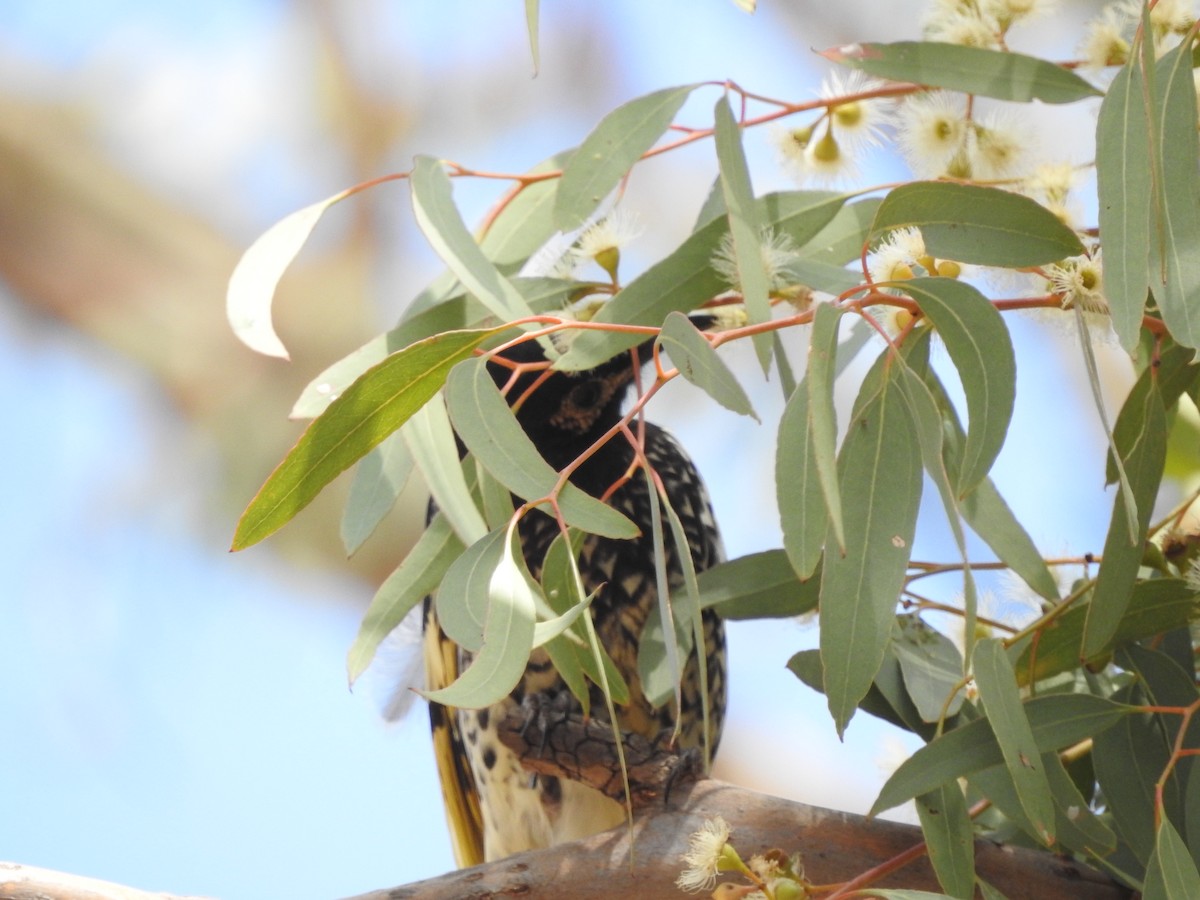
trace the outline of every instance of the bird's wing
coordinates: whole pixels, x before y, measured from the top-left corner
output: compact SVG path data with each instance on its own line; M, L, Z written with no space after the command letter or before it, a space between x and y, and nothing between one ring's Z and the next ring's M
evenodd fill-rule
M464 868L482 863L484 859L482 815L479 798L455 711L431 700L429 707L434 750L454 854L458 865ZM441 629L436 617L431 599L425 599L424 651L427 690L434 691L450 685L458 677L458 650Z

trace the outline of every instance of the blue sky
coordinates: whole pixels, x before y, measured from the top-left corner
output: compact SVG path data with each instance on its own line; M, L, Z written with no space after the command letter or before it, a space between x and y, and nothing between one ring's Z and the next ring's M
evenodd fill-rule
M0 284L0 378L7 438L0 446L8 514L0 523L6 579L0 599L0 718L9 737L0 743L0 857L155 889L227 897L336 897L438 874L452 866L421 710L395 729L382 726L367 699L346 691L343 660L372 587L345 576L292 569L267 547L232 556L226 552L233 522L212 521L207 497L221 478L213 448L181 420L157 387L136 365L21 309ZM346 186L346 166L330 154L304 81L310 69L284 3L27 3L0 4L0 70L29 93L88 103L106 146L142 178L246 244L279 216ZM733 711L724 756L753 760L773 784L818 803L864 809L872 797L885 732L858 716L843 747L834 740L823 702L782 669L791 652L814 643L816 634L790 622L731 627ZM613 34L621 56L595 72L610 105L663 86L730 77L765 93L811 97L822 71L769 12L750 19L722 0L607 4L596 25ZM1035 515L1048 552L1099 548L1092 511L1104 509L1092 416L1076 384L1078 364L1060 359L1061 336L1018 324L1030 346L1019 384L1018 425L995 474L1018 515ZM544 73L532 84L519 4L458 4L397 4L386 36L357 35L366 62L390 49L434 96L448 69L472 60L528 104L550 103L563 64L552 53L567 17L589 14L588 3L548 4L543 16ZM693 449L710 483L731 556L778 544L769 488L778 388L759 384L755 396L764 427L737 418L680 391L659 416ZM396 167L420 151L499 169L524 168L581 138L604 109L542 114L482 141L432 104L422 128L396 152ZM1034 478L1027 460L1050 453L1066 467ZM399 290L382 267L381 327ZM482 212L487 193L460 192L468 220ZM703 124L716 93L690 105L684 114ZM917 553L945 556L943 525ZM883 39L892 26L876 20L854 37ZM764 164L758 190L786 184ZM751 141L757 162L770 162L764 139ZM1060 507L1044 508L1051 489L1071 498ZM697 208L704 194L693 181L686 209ZM688 41L664 40L687 19ZM740 372L754 369L732 348Z

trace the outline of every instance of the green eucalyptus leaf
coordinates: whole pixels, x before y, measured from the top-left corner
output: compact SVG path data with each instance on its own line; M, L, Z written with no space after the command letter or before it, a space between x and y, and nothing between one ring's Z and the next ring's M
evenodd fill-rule
M1014 268L1039 266L1083 253L1084 249L1077 235L1054 214L1030 198L995 188L948 182L920 181L906 184L892 190L880 205L871 228L872 242L897 229L915 226L920 229L928 252L938 257L973 264Z
M806 383L808 387L808 426L811 430L810 446L819 484L828 515L828 523L836 542L834 546L844 552L846 545L836 467L836 449L837 425L834 404L834 384L836 376L838 329L841 319L841 310L830 304L820 304L815 308L810 338Z
M1200 138L1197 133L1197 102L1190 43L1186 40L1164 54L1156 63L1154 121L1162 185L1161 235L1152 287L1164 320L1175 341L1187 347L1200 348L1200 255L1195 251L1200 245L1200 180L1197 176L1197 160L1200 156Z
M906 283L905 288L932 322L956 367L963 385L970 425L962 451L956 486L960 496L970 492L986 476L1002 446L1010 423L1015 400L1016 384L1015 356L1009 334L1000 315L987 299L970 285L948 278L918 278Z
M916 807L932 864L940 884L948 896L963 900L973 900L975 884L974 851L974 835L962 791L956 782L949 782L916 798Z
M699 606L703 609L714 607L726 619L739 619L798 616L812 611L817 607L819 579L815 577L803 582L798 580L783 550L776 549L751 554L718 564L698 574Z
M660 341L683 377L703 390L724 407L736 413L758 418L745 391L710 343L683 313L673 311L663 323Z
M696 86L688 85L659 90L628 102L609 113L584 140L565 167L558 187L554 210L554 221L560 230L569 231L582 225L604 198L614 189L629 170L669 127L676 114Z
M1004 763L1003 753L987 718L979 718L944 733L916 752L896 770L882 789L869 814L875 815L955 779ZM1057 694L1032 698L1023 704L1039 753L1057 750L1089 737L1100 735L1137 710L1104 698L1089 694Z
M1109 644L1118 629L1127 609L1143 558L1145 539L1153 507L1162 478L1166 458L1167 430L1166 416L1159 391L1151 384L1149 390L1139 394L1141 401L1140 430L1129 440L1115 444L1127 474L1137 512L1137 521L1129 521L1127 507L1121 496L1116 497L1096 584L1088 609L1080 653L1082 657L1093 657ZM1130 542L1130 532L1137 534L1137 541Z
M348 654L347 667L349 681L352 685L369 665L382 641L395 629L409 612L438 586L451 563L463 552L463 545L454 534L445 518L439 515L434 518L402 562L387 578L375 593Z
M358 462L341 521L340 534L347 555L353 555L361 546L393 507L413 468L413 459L399 434L392 434Z
M829 525L827 506L820 484L813 444L814 434L809 425L809 392L803 380L788 398L778 425L775 473L775 484L784 548L795 572L801 579L809 579L816 570L821 558Z
M738 285L750 323L757 324L768 321L772 315L769 300L770 280L765 266L762 248L763 229L755 199L741 139L741 132L726 96L721 96L714 109L714 138L738 277ZM754 345L765 374L769 370L773 343L767 333L754 336Z
M990 638L979 642L974 657L974 673L981 700L990 725L1000 747L1006 767L1015 787L1022 809L1032 824L1034 835L1047 847L1055 843L1053 800L1038 746L1020 698L1014 670L1002 643Z
M486 256L467 228L454 202L449 177L440 161L426 156L417 156L410 179L413 209L417 224L435 251L468 290L502 322L533 315L532 311L521 295Z
M483 624L482 644L465 671L450 685L441 689L423 693L429 701L459 708L477 709L489 706L508 696L524 674L534 639L537 589L514 546L520 541L511 525L506 532L500 532L502 541L500 559L488 578L486 617ZM443 606L439 590L439 620Z
M826 693L838 733L843 732L858 703L869 690L890 639L895 606L903 586L921 495L921 462L913 425L899 388L886 376L876 394L853 413L839 459L839 485L843 503L846 543L846 554L830 553L825 555L821 588L821 652ZM836 543L832 531L825 540L828 547Z
M1154 850L1147 867L1144 889L1142 893L1143 900L1187 900L1200 896L1200 874L1182 838L1168 819L1162 819L1156 835Z
M825 56L876 76L897 81L906 81L1004 100L1022 102L1034 100L1055 104L1068 103L1098 95L1099 91L1088 82L1070 70L1040 59L1006 50L1002 51L933 41L905 41L890 43L863 43L825 52Z
M903 615L896 618L897 624L891 649L899 663L905 687L923 722L934 723L957 713L965 697L965 691L961 683L963 676L962 655L951 640L927 624L918 615Z
M402 432L405 443L417 464L434 501L465 545L473 544L489 531L460 461L454 434L447 412L444 398L439 395L432 398L406 424Z
M368 370L315 419L259 491L240 518L234 537L234 551L253 545L286 524L333 479L401 426L438 392L452 366L466 358L488 338L503 329L449 332L411 345Z
M1133 58L1117 72L1100 107L1096 137L1096 160L1099 224L1104 240L1104 290L1111 312L1113 327L1124 349L1132 351L1137 341L1150 282L1150 244L1152 237L1152 204L1150 146L1148 136L1150 121L1146 105L1145 87L1138 60Z

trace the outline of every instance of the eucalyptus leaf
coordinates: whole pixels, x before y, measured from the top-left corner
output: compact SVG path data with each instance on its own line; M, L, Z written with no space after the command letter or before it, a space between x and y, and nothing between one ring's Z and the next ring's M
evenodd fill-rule
M408 452L400 434L393 433L358 462L341 520L340 535L347 555L353 555L361 546L393 507L413 468L413 458Z
M1197 176L1197 160L1200 156L1200 138L1197 134L1197 102L1190 42L1185 40L1158 59L1155 71L1155 92L1154 123L1162 184L1161 237L1157 262L1162 268L1153 276L1152 287L1164 321L1176 342L1192 348L1200 347L1200 255L1195 251L1200 244L1200 180Z
M1150 146L1148 138L1150 119L1146 104L1145 87L1138 59L1133 58L1117 72L1100 107L1096 136L1096 162L1099 226L1104 238L1104 290L1111 312L1113 327L1123 347L1130 352L1136 344L1150 283L1150 244L1152 236L1152 204Z
M462 553L463 547L443 516L435 516L401 563L378 588L364 616L347 658L348 679L352 685L369 665L382 641L396 628L409 612L438 586L451 563Z
M1035 836L1047 847L1055 843L1053 801L1039 749L1020 698L1014 670L1002 643L990 638L979 642L974 657L975 681L990 725L1000 747L1006 767L1015 787L1021 807L1033 826Z
M956 487L960 496L970 492L987 475L1006 438L1015 401L1016 383L1015 355L1007 329L1000 315L987 299L970 285L949 278L917 278L905 283L905 289L930 319L943 341L963 384L970 426L962 452Z
M683 313L671 312L664 322L659 340L684 378L704 391L720 404L733 412L758 418L744 389L710 343Z
M809 392L803 380L790 395L780 419L778 428L775 467L775 484L784 548L796 575L802 579L809 579L816 570L822 555L829 526L827 504L821 489L813 444L814 434L809 425Z
M554 220L559 229L569 231L580 226L646 151L650 149L667 129L696 85L687 85L659 90L627 102L608 114L585 139L566 165L558 187L554 210Z
M448 332L409 346L365 372L312 423L262 487L242 515L234 535L233 550L249 547L276 531L303 509L329 482L399 428L440 389L450 369L501 329Z
M834 404L834 384L836 376L838 329L841 319L841 310L830 304L820 304L815 308L810 338L806 382L808 389L808 427L812 430L809 443L828 517L828 523L836 542L834 546L841 552L845 551L846 544L836 466L836 449L837 425Z
M449 177L440 161L426 156L417 156L410 179L413 209L416 222L434 250L468 290L501 321L508 321L532 315L532 311L521 295L485 255L467 228L454 202Z
M741 131L734 117L727 97L722 96L714 108L714 139L719 165L721 182L738 276L738 285L750 323L757 324L769 321L771 314L769 300L770 280L765 266L762 247L763 227L755 201L748 168L741 140ZM768 334L762 333L754 337L755 349L764 372L768 371L771 359L772 343Z
M842 734L859 701L867 692L881 663L890 637L895 606L903 585L911 550L921 492L920 454L911 419L899 389L886 376L877 394L853 414L839 459L839 485L843 503L846 543L846 554L826 553L822 574L820 645L826 693L837 730ZM827 537L826 546L835 544L832 531Z
M1084 249L1077 235L1054 214L1030 198L996 188L949 182L918 181L906 184L892 190L880 205L871 228L871 240L877 240L896 228L918 227L928 252L936 257L965 263L1012 268L1039 266L1083 253Z
M891 43L863 43L825 52L825 56L876 76L897 81L906 81L1004 100L1022 102L1034 100L1055 104L1075 102L1099 94L1098 90L1074 72L1041 59L1013 52L930 41L920 42L904 41Z
M514 547L515 529L511 526L503 535L500 560L490 574L487 590L487 610L483 628L483 643L467 668L452 684L439 690L423 692L429 701L459 708L476 709L487 707L508 696L524 674L534 636L537 586L531 579ZM439 591L439 619L443 607Z
M962 792L957 782L950 782L916 798L916 807L932 864L940 884L948 896L963 900L973 900L975 884L974 851L974 835Z
M275 291L280 279L306 241L320 218L329 207L348 196L349 192L343 192L293 212L267 230L245 251L231 275L226 298L226 315L234 334L247 346L261 354L287 359L289 354L273 328L271 309Z

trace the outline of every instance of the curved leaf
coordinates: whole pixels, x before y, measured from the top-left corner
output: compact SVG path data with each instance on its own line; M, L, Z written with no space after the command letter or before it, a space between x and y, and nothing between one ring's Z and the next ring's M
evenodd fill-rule
M771 315L769 300L769 279L764 262L762 248L762 227L741 139L741 130L733 115L727 96L722 96L714 107L715 134L714 139L719 166L721 183L738 276L738 285L750 323L756 324L768 321ZM769 368L773 346L768 333L756 334L753 340L757 355L765 373Z
M957 782L950 782L916 798L916 807L932 864L940 884L950 897L973 900L975 884L974 851L974 834L962 791Z
M969 426L956 485L959 496L969 493L988 473L1004 442L1015 402L1016 382L1015 356L1009 334L1001 316L979 291L967 284L947 278L918 278L904 283L904 290L915 300L941 337L961 379L966 397Z
M1150 121L1145 102L1145 87L1138 59L1133 58L1117 72L1100 107L1096 136L1096 167L1099 223L1104 249L1104 292L1111 311L1113 327L1124 348L1131 352L1136 344L1150 283L1150 244L1152 236L1152 182L1148 135Z
M683 377L703 390L720 404L733 412L758 418L744 389L709 342L684 313L672 312L663 323L660 341Z
M1156 836L1154 850L1147 867L1143 897L1147 900L1186 900L1200 896L1200 875L1185 843L1169 820L1164 818L1159 825Z
M379 587L371 601L347 656L347 671L351 686L370 664L380 643L395 629L409 612L438 586L451 563L462 553L463 547L443 517L435 516L404 559Z
M826 693L837 730L841 734L882 663L910 555L921 493L921 460L913 425L902 394L886 373L875 397L863 403L861 395L844 441L839 462L839 485L842 497L846 540L846 553L826 553L822 575L820 647ZM832 532L826 538L826 547L836 543Z
M896 770L882 789L869 814L873 816L950 781L1004 763L1003 754L987 719L979 718L945 733L918 750ZM1023 704L1039 753L1056 750L1102 733L1138 709L1089 694L1058 694L1033 698Z
M834 384L836 375L838 332L842 311L832 304L824 303L816 307L810 336L806 384L808 388L808 426L811 430L810 446L831 529L839 551L845 551L845 540L840 495L837 482L836 459L837 424L834 403Z
M928 252L938 257L966 263L1014 268L1042 265L1083 253L1084 249L1077 235L1054 214L1030 198L995 188L964 184L926 181L909 183L891 191L880 205L871 229L871 239L875 240L894 229L917 226L921 230Z
M456 442L443 398L436 394L408 422L402 432L406 444L420 468L426 484L435 502L464 544L470 545L481 538L489 531L467 478L460 460Z
M798 616L813 610L817 607L819 579L798 580L784 551L776 549L747 555L717 565L697 575L700 609L714 607L726 619L737 619Z
M906 41L890 43L863 43L828 51L821 55L879 77L950 89L1003 100L1023 102L1034 100L1055 104L1074 102L1100 93L1093 85L1071 71L1041 59L1017 53L931 41L921 42Z
M483 629L483 643L466 670L451 685L436 691L422 693L431 701L459 708L476 709L492 705L510 694L525 672L535 632L536 587L514 552L514 543L518 540L514 526L503 534L502 555L488 582L486 618Z
M417 156L410 179L413 210L417 224L435 251L468 290L500 320L508 321L531 315L532 311L521 295L486 256L465 225L453 199L449 176L439 161L428 156Z
M310 235L318 220L329 207L348 196L349 192L344 191L331 197L291 213L262 234L244 253L231 275L226 298L226 314L235 336L250 348L265 355L288 359L288 352L273 329L271 308L275 290L280 279Z
M1200 244L1200 180L1197 176L1197 160L1200 156L1200 138L1197 133L1197 101L1194 81L1191 42L1186 40L1161 56L1156 65L1154 122L1162 183L1161 236L1158 258L1161 267L1151 283L1165 322L1176 342L1192 348L1200 347L1200 255L1195 251Z
M448 332L406 347L366 372L312 422L291 451L268 478L239 520L232 546L235 551L253 545L280 528L312 501L322 488L407 421L440 389L450 369L468 356L487 339L503 328Z
M1021 702L1013 668L1000 641L990 638L979 642L974 657L974 673L981 700L1023 810L1032 824L1036 835L1047 847L1055 843L1053 800L1037 743Z
M813 432L809 425L809 392L805 383L801 382L788 398L778 425L775 468L775 484L784 548L796 575L803 579L810 579L819 564L829 525L827 504L822 493L812 444Z
M400 436L394 433L363 458L357 466L340 524L340 535L347 555L352 556L361 546L391 509L407 481L413 466L413 460Z
M584 140L564 169L555 200L554 220L560 230L569 231L580 226L646 151L650 149L669 126L696 85L689 85L660 90L627 102L608 114Z

